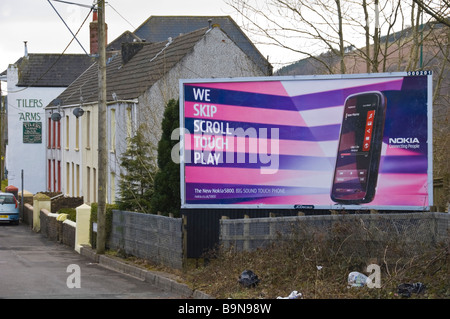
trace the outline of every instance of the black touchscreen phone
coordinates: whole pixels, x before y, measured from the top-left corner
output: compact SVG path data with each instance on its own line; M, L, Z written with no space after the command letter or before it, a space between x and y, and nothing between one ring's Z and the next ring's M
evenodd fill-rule
M386 104L386 100L384 96L381 92L365 92L351 95L347 97L344 107L344 111L339 140L338 150L335 167L331 192L331 199L335 202L343 204L358 204L371 202L375 196L381 152L384 127Z

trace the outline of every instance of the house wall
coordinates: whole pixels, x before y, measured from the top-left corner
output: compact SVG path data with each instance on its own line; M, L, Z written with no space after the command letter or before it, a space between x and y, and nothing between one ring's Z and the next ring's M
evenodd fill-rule
M57 192L61 191L61 172L62 166L61 149L62 135L61 125L61 121L55 121L51 119L52 113L54 112L47 112L46 110L45 115L46 115L45 119L47 138L44 142L46 146L47 170L47 186L46 191Z
M193 51L184 58L172 69L163 77L152 86L143 96L139 97L139 121L144 122L149 126L149 139L156 146L161 136L161 123L166 105L170 99L179 99L179 79L204 78L252 77L261 76L266 76L238 46L219 28L214 28L209 31L207 35L195 45Z
M84 114L82 117L82 135L81 139L83 144L81 154L82 152L82 193L84 198L84 202L89 204L97 202L97 186L98 148L98 104L83 105Z
M127 144L127 138L135 132L135 110L136 106L134 101L118 101L107 105L107 116L106 120L107 132L107 154L108 158L107 185L107 203L115 203L120 175L120 163L121 154L126 150ZM79 152L68 150L65 155L70 155L66 159L67 163L71 160L78 164L77 153L81 154L80 167L81 165L81 188L80 193L84 198L84 203L92 203L97 202L98 182L98 104L91 104L89 105L83 105L84 114L81 118L80 140L82 144L80 148Z
M65 181L63 188L65 194L74 197L79 197L83 196L82 185L83 181L82 174L82 154L84 149L84 145L82 135L83 128L82 121L84 120L84 116L78 118L73 114L73 110L78 106L73 107L64 108L64 114L62 118L64 129L62 134L63 140L62 144L63 160L63 178ZM66 129L69 124L69 130Z
M118 194L121 169L121 160L122 154L126 151L128 143L128 139L133 136L136 130L135 124L136 122L136 104L132 101L121 101L107 106L107 135L108 139L107 143L108 147L108 164L109 162L107 181L107 202L111 204L115 203L116 198Z
M89 203L97 202L98 182L98 104L85 104L81 105L64 106L58 111L61 115L60 148L47 148L47 161L61 163L61 192L69 196L78 197L84 197L84 202ZM120 175L120 157L126 148L126 138L135 131L134 125L135 121L135 104L132 100L107 104L107 153L109 165L107 183L107 203L114 203ZM84 113L78 120L79 127L77 131L77 119L73 113L74 109L82 106ZM57 108L48 108L46 115L47 122L53 112L58 112ZM47 187L53 191L53 184ZM113 124L116 129L111 129ZM114 142L112 141L114 135Z
M60 191L67 196L76 197L80 197L84 196L83 189L85 189L83 182L85 181L84 168L86 159L97 159L97 153L93 156L89 156L91 148L87 140L88 136L86 132L87 128L88 117L90 117L90 125L91 129L90 142L97 138L96 130L92 129L93 121L97 126L96 113L92 112L92 105L83 105L84 115L77 119L73 112L75 108L80 107L80 105L73 105L71 106L66 106L47 108L45 112L47 132L49 134L48 125L52 125L51 134L56 134L56 147L53 146L53 138L46 142L47 176L46 182L48 191ZM53 132L54 127L58 128L58 124L51 120L51 114L57 112L62 116L59 122L60 128ZM97 141L95 145L91 144L92 148L97 150ZM88 165L92 165L89 160Z
M214 28L209 31L208 35L198 42L192 51L173 68L142 95L138 99L138 103L132 105L133 111L133 130L137 129L141 123L147 125L148 131L148 137L155 151L153 155L156 166L157 152L157 146L161 136L161 125L165 107L170 99L179 99L179 80L189 78L213 78L265 76L246 54L218 28ZM126 108L131 106L124 103L108 104L108 147L111 148L111 110L115 109L116 127L115 133L116 139L116 148L114 152L109 151L109 162L107 196L108 202L112 203L114 195L118 195L120 178L120 159L122 154L126 149L126 145L121 143L126 143ZM115 192L111 187L114 186ZM114 183L111 182L114 177Z
M8 183L20 188L22 184L21 177L21 171L24 170L24 189L32 193L35 193L47 190L47 163L46 158L47 136L47 128L46 117L44 107L60 94L65 88L60 87L56 88L38 87L17 87L19 69L14 65L9 65L7 72L7 79L8 101L7 109L8 129L8 142L6 156L6 168L8 171ZM38 129L34 135L32 132L37 124L40 128L40 134ZM26 130L25 136L27 140L24 143L24 130ZM33 136L36 140L32 141Z

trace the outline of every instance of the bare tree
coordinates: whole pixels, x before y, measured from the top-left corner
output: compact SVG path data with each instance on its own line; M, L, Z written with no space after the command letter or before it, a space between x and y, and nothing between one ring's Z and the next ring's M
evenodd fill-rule
M419 0L413 0L414 4L415 3L430 16L440 23L444 24L448 27L450 27L450 23L448 18L448 11L450 7L450 1L446 0L437 1L427 0L429 1Z
M447 21L444 17L449 16L450 10L447 0L307 0L228 0L228 4L235 9L241 19L240 24L250 35L256 44L266 45L281 48L291 53L296 53L299 58L308 58L314 61L315 66L320 65L323 73L349 73L349 66L345 64L350 51L354 51L353 57L364 60L366 67L366 72L385 72L389 67L388 63L394 54L401 55L399 51L405 43L405 34L401 33L397 42L391 40L395 36L399 37L399 32L408 29L411 33L409 39L414 42L413 50L411 50L407 66L408 70L419 68L421 42L428 36L423 30L422 25L430 21L439 18L438 22ZM294 62L286 60L287 64ZM338 64L333 63L337 60Z

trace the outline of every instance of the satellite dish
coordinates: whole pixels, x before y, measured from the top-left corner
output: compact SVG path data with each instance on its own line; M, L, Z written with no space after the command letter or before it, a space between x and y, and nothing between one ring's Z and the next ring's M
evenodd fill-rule
M73 111L73 113L77 118L83 115L84 114L84 110L82 108L78 107L79 108L75 108Z
M62 104L62 100L58 98L54 99L51 103L52 105L57 106L61 106Z
M51 118L52 120L56 122L60 121L61 117L60 113L54 112L56 113L52 113Z

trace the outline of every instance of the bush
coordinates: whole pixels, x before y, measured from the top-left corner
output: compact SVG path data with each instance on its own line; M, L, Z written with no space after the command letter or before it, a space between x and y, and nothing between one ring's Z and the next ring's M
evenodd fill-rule
M162 136L158 144L158 171L155 176L154 191L151 201L152 213L161 213L166 216L171 212L175 217L179 217L181 204L180 193L180 164L175 163L172 159L172 150L179 141L172 140L171 136L173 131L179 127L179 102L172 99L167 105L164 113L164 117L162 123Z
M105 228L106 232L106 243L108 243L112 229L113 210L118 208L117 205L113 204L106 204ZM92 203L91 206L91 210L90 231L91 237L90 240L92 248L95 248L97 239L96 236L92 236L94 234L93 229L93 223L97 223L97 219L98 205L97 203Z
M58 214L68 214L67 219L72 221L75 222L76 222L76 208L60 208L62 209L58 210Z
M129 141L129 146L121 157L121 167L125 173L121 173L121 178L119 183L120 195L116 201L118 205L119 209L147 213L151 211L151 206L150 201L153 193L155 169L156 170L152 156L151 158L152 149L152 145L146 140L144 132L147 129L145 125L141 125L134 136Z
M450 270L449 265L450 257L449 242L425 243L421 240L412 240L404 235L396 236L387 236L386 241L374 242L368 239L376 230L368 228L364 229L356 224L336 223L332 229L315 230L311 227L303 228L297 224L298 233L288 238L282 237L272 245L249 252L239 251L233 247L227 248L221 247L205 256L208 264L193 270L189 279L194 287L217 298L272 298L288 296L294 289L302 294L304 299L375 298L403 298L396 293L399 284L421 282L427 287L424 294L415 294L410 298L450 298ZM381 275L381 288L347 288L348 273L355 271L368 275L365 268L370 264L380 265ZM250 289L238 284L238 276L246 269L252 270L260 280L257 286Z

